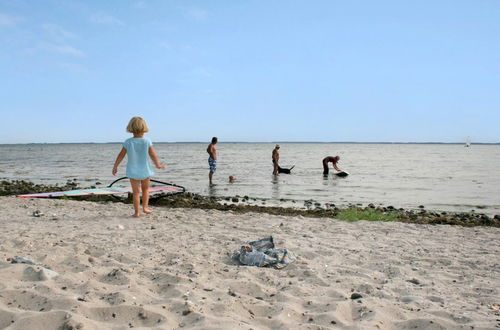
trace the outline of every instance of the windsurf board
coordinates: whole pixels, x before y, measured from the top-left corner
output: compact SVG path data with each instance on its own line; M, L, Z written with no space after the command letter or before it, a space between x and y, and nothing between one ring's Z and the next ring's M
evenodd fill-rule
M69 197L84 196L107 195L120 195L125 194L132 193L132 187L118 187L111 187L88 189L82 189L65 191L49 192L28 194L18 195L18 197L23 198L42 198L61 197L65 196ZM150 193L175 193L184 191L182 187L170 186L152 186L148 189Z

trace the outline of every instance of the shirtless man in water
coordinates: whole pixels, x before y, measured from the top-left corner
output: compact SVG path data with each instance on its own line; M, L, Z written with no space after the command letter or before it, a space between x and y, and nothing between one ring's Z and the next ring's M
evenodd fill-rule
M216 170L217 154L216 150L215 145L218 141L217 137L213 137L211 142L207 148L207 152L209 155L208 162L210 170L209 171L209 183L212 184L212 177Z
M279 164L278 166L279 160L279 149L280 147L277 143L275 147L273 150L272 154L273 170L273 175L279 175Z

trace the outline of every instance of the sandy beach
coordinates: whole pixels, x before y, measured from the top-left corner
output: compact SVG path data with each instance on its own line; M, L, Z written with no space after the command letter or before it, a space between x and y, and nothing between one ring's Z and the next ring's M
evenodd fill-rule
M27 200L11 197L0 197L3 208L0 217L0 328L17 329L106 329L147 328L172 329L186 328L211 329L490 329L500 327L500 229L492 227L471 227L359 221L352 223L326 218L287 217L257 213L238 214L212 210L153 207L154 214L137 219L131 218L132 206L127 204L63 200ZM244 242L259 239L273 235L277 247L289 249L298 259L283 269L240 266L230 255ZM22 257L36 264L12 263L14 257Z

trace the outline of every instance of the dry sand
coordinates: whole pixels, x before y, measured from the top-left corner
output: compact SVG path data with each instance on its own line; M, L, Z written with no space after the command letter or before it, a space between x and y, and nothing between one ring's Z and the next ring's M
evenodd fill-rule
M0 277L0 328L19 329L124 329L129 328L272 329L490 329L500 326L499 296L500 280L500 229L488 227L463 228L458 226L360 222L350 223L324 218L285 217L251 213L242 215L212 210L153 208L154 214L133 220L131 206L118 203L99 203L64 200L26 200L1 196ZM282 270L240 266L229 257L245 241L259 239L272 234L278 248L286 248L297 254L298 260ZM8 259L16 256L32 259L36 265L10 263ZM359 293L363 298L351 299L352 293ZM42 211L43 216L33 217L35 210Z

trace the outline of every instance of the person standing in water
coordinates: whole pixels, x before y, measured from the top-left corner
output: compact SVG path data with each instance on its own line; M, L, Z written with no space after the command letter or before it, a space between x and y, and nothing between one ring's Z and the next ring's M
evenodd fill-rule
M325 157L322 161L324 171L323 172L324 175L328 175L329 171L328 163L331 162L332 162L333 168L338 171L340 172L342 171L337 165L337 164L340 159L340 157L338 156L333 156L335 157L329 156L327 157Z
M211 141L211 142L207 148L207 152L209 155L208 161L209 167L209 183L212 184L213 173L214 174L216 170L217 156L217 152L215 146L216 145L218 141L217 137L213 137Z
M272 154L273 170L273 175L279 175L279 164L278 166L279 160L279 151L280 147L277 143L275 147L273 150Z

